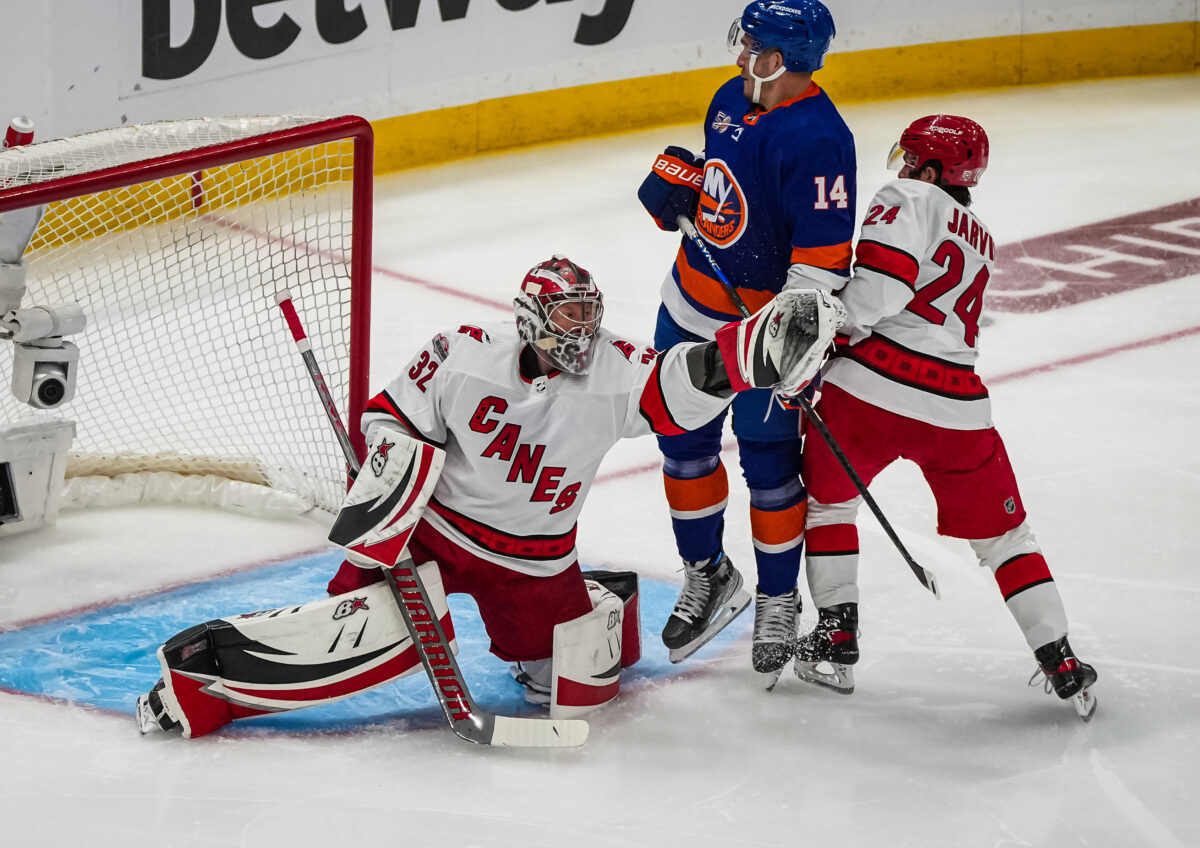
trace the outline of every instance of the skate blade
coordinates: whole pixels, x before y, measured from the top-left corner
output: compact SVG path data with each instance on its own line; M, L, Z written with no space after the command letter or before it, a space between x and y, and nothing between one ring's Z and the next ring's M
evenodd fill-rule
M150 732L161 728L150 707L148 694L143 694L136 700L135 716L140 734L143 736Z
M794 670L797 677L803 681L829 689L840 694L852 694L855 686L852 666L822 661L817 663L802 662L797 659L794 664Z
M773 671L755 671L756 676L767 692L773 691L783 672L786 667L786 663L778 669Z
M1085 689L1074 695L1070 699L1077 714L1084 723L1089 722L1092 718L1097 707L1097 701L1092 694L1090 689Z
M702 634L692 641L679 648L669 649L669 662L678 663L690 656L702 647L749 607L752 599L749 593L742 589L738 589L714 616L709 626Z

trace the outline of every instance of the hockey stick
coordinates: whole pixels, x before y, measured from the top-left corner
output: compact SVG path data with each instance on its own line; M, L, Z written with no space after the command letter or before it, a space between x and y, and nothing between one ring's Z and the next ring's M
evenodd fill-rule
M276 302L282 312L303 359L330 423L334 430L349 465L353 470L350 477L356 477L359 466L347 432L312 351L311 346L298 315L289 290L285 289L276 295Z
M406 558L391 566L383 566L391 590L418 655L453 732L464 740L482 745L524 747L577 747L587 742L589 723L580 719L543 719L500 716L479 709L474 701L418 571L412 560ZM276 299L286 319L343 450L352 479L357 477L361 465L350 444L347 432L325 383L289 294L285 290Z
M798 403L805 415L814 425L888 536L920 583L940 600L940 591L934 574L916 562L908 552L823 420L804 396L799 394L791 399ZM692 221L683 214L676 219L679 227L703 255L740 314L745 318L751 315L743 300L724 274L696 229Z

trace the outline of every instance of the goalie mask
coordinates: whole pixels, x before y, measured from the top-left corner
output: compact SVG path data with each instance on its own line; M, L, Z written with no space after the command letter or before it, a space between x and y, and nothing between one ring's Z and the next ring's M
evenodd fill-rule
M585 374L590 366L592 344L600 327L603 310L603 298L590 273L560 254L540 263L527 273L521 285L521 294L513 300L517 327L522 341L542 351L555 367L572 374Z

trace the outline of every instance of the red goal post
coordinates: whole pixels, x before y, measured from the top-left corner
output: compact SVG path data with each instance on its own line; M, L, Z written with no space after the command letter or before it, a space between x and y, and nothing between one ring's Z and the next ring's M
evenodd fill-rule
M288 290L307 329L333 399L345 416L357 454L365 450L357 426L368 393L373 143L369 122L352 116L328 119L284 116L173 121L122 127L0 151L0 214L40 204L46 208L28 250L25 307L79 302L88 320L84 331L69 338L81 348L75 396L53 412L33 410L0 385L0 426L52 416L76 422L67 476L89 478L162 472L254 483L291 497L296 504L336 511L347 483L343 455L276 303L276 293ZM0 380L12 371L12 345L0 343Z

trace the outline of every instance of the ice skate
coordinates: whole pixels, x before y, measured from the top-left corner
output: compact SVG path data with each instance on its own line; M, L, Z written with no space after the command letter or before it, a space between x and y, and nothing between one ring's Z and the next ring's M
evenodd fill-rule
M1069 700L1083 722L1091 721L1098 703L1090 690L1099 677L1093 666L1080 661L1074 654L1065 635L1058 640L1038 648L1034 653L1040 667L1030 679L1030 685L1038 685L1039 677L1043 678L1046 693L1053 691L1060 699Z
M752 666L766 689L770 691L774 688L783 670L794 655L798 638L798 617L800 612L801 602L798 590L794 588L790 592L779 596L769 596L757 588L755 598L755 614L752 650Z
M821 686L842 694L851 694L854 690L853 666L860 658L857 644L858 628L858 612L856 603L844 603L832 607L819 609L819 622L811 632L798 641L793 669L801 680Z
M524 695L526 702L548 708L550 707L552 696L552 684L551 659L525 662L516 662L509 667L510 674L525 690Z
M154 730L169 731L179 727L179 723L171 718L158 693L164 688L164 682L160 679L153 689L148 693L139 696L136 702L135 715L140 733L144 735Z
M678 663L689 656L709 641L743 611L750 603L750 595L742 587L742 577L725 553L720 553L710 561L684 562L685 582L678 601L662 632L662 639L668 650L671 663Z

